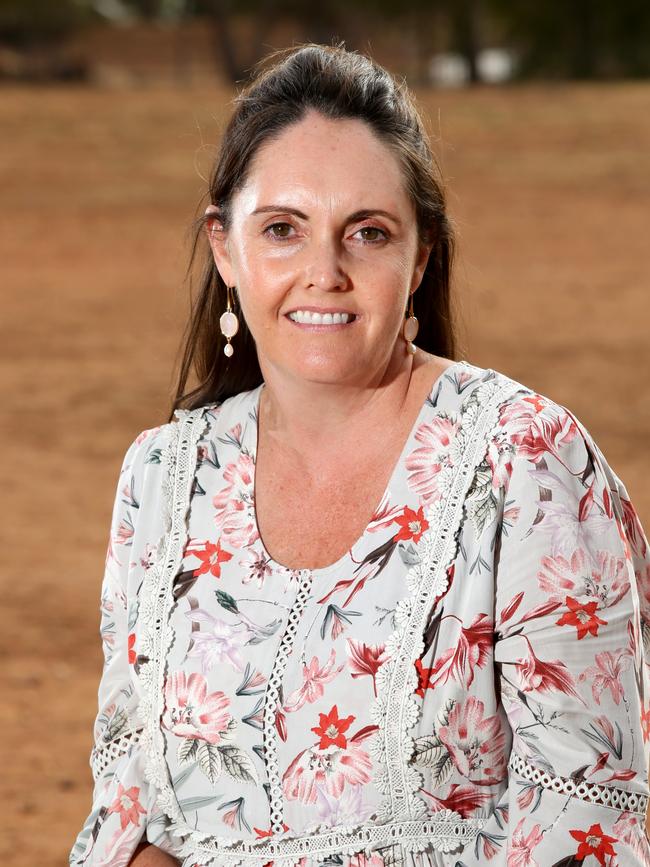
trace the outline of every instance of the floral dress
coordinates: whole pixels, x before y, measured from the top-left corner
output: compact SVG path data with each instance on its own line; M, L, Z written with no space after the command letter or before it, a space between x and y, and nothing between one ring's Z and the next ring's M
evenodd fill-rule
M625 488L583 425L569 410L499 372L457 360L437 379L421 409L369 525L347 554L323 569L290 569L272 559L257 529L254 495L257 417L262 386L215 404L176 412L174 421L141 433L126 451L117 489L101 599L101 633L105 657L91 762L95 783L93 808L69 855L71 865L126 866L142 839L171 853L185 867L402 867L560 867L638 867L650 865L650 844L645 830L650 752L650 550Z

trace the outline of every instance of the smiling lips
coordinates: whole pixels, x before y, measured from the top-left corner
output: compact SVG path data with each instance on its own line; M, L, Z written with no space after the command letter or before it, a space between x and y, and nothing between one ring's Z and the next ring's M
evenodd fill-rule
M319 312L311 310L295 310L286 315L293 322L304 325L329 326L339 326L348 324L356 318L354 314L343 312Z

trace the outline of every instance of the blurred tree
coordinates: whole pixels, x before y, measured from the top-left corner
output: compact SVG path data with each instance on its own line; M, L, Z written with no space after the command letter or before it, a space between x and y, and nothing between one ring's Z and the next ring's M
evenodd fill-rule
M77 29L88 21L92 13L88 4L79 0L55 0L3 0L0 4L0 43L16 48L22 49L59 43Z
M484 0L490 11L500 19L505 42L515 42L520 54L520 76L524 78L536 76L585 79L610 76L647 76L650 72L650 3L645 0L575 0L571 4L561 0L546 0L542 3L524 2L520 0Z

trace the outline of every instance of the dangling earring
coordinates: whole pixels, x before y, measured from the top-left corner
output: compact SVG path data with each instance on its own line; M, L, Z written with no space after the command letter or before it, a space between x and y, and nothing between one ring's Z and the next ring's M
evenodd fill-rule
M224 353L227 357L231 357L234 351L230 341L238 331L239 327L239 322L237 316L232 310L232 304L231 287L227 287L227 308L220 318L220 328L221 332L227 341L224 347Z
M411 354L415 354L416 348L413 342L418 333L419 325L417 318L414 316L413 301L413 293L410 294L409 305L408 318L406 318L403 326L402 333L407 345L407 351Z

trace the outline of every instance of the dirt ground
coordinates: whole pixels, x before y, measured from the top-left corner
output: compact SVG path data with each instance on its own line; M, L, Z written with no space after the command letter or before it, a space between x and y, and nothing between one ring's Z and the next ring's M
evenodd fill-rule
M0 98L2 218L0 245L2 280L1 354L5 540L0 550L3 593L1 641L3 829L0 833L0 863L17 867L61 865L90 807L91 777L87 763L101 662L98 629L99 591L115 484L123 451L138 432L166 420L175 356L187 309L187 237L231 95L216 88L177 90L154 88L132 91L44 88L3 90ZM590 430L627 488L645 526L650 530L649 439L650 429L649 342L650 284L648 221L650 198L650 84L531 87L419 93L443 166L461 248L455 277L466 357L474 363L499 369L571 408Z

